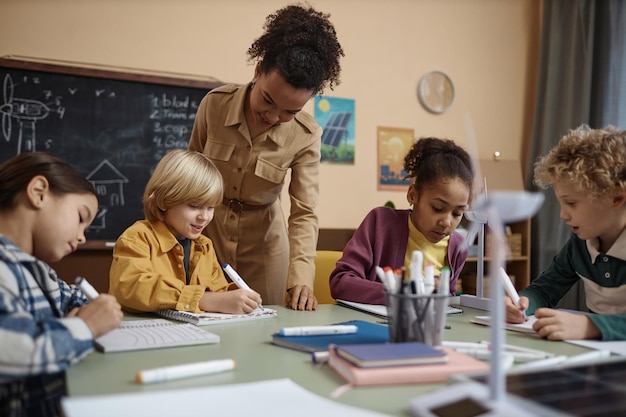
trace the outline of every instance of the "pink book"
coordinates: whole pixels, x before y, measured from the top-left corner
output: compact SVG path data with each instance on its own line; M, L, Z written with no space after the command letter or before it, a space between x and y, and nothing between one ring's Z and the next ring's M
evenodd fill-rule
M366 368L361 368L338 356L333 348L329 350L329 365L344 379L353 386L374 385L389 385L423 383L434 383L445 382L449 376L453 374L486 372L489 368L488 364L477 359L448 348L439 348L448 354L448 363L417 365L389 366Z

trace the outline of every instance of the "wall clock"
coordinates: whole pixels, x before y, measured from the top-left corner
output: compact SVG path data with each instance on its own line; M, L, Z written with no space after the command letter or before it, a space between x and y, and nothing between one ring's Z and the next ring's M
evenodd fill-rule
M453 84L450 78L444 73L440 71L432 71L422 76L418 84L417 91L418 98L423 107L428 111L432 113L439 114L444 112L450 108L454 100L455 93Z

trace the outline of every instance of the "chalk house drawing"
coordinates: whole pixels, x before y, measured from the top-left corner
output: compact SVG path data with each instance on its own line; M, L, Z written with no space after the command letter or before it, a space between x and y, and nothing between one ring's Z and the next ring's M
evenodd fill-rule
M65 109L61 106L52 109L42 102L37 100L13 97L14 91L14 84L9 73L4 76L3 89L3 97L4 101L0 108L0 112L2 115L2 132L6 141L10 142L12 131L12 118L16 119L19 124L17 155L24 151L36 151L36 122L45 118L52 112L57 112L62 119Z
M129 182L128 178L126 177L107 160L105 159L93 170L87 175L87 179L93 184L100 201L100 206L94 222L91 224L90 229L106 229L106 213L110 207L125 206L124 195L124 184Z

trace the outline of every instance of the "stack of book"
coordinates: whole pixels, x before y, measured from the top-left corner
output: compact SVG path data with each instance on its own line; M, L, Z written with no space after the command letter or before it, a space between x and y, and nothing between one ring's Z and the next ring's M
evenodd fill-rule
M429 346L419 342L410 342L406 343L363 344L349 345L339 345L333 346L336 355L346 360L359 367L365 368L387 366L417 365L424 364L445 363L449 360L447 354L443 351Z
M486 372L489 368L486 363L448 348L440 347L432 347L420 342L407 342L401 343L334 345L329 349L329 365L345 380L351 385L355 386L445 382L450 375L462 373L475 373Z

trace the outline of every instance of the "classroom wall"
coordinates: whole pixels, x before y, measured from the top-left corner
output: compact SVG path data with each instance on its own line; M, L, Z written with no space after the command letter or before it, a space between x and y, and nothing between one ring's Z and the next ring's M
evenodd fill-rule
M356 164L348 166L323 165L321 170L319 215L321 228L355 229L369 209L391 200L399 207L407 207L405 191L377 191L377 163L376 130L379 125L414 129L417 136L448 137L465 146L467 142L463 114L471 114L480 158L489 158L498 150L504 159L524 160L523 155L530 133L540 26L540 0L310 0L313 6L330 14L345 52L341 84L334 91L326 90L325 95L356 99ZM252 79L253 65L246 62L245 51L261 32L266 15L291 2L280 0L0 0L0 55L16 55L118 67L210 76L224 82L244 83ZM421 108L416 95L417 82L422 75L430 70L443 70L455 82L456 98L452 108L442 115L432 115ZM312 101L306 109L313 112Z

